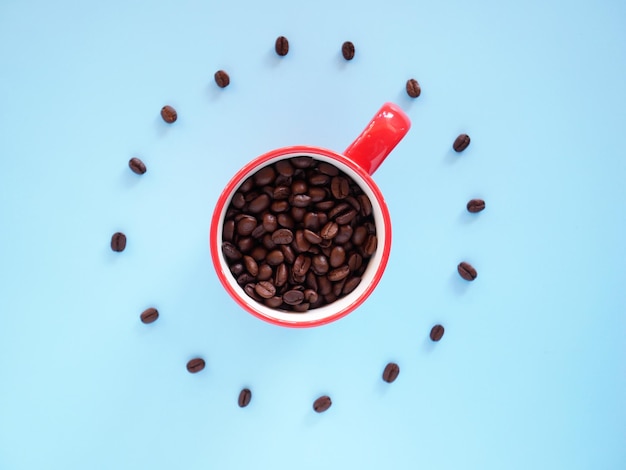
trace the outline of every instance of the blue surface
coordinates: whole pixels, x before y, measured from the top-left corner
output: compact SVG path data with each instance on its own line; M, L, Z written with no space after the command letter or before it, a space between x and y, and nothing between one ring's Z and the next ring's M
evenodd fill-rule
M167 2L2 1L0 9L0 469L230 469L249 468L626 469L626 288L626 162L623 137L626 114L626 5L622 2L439 2L387 1L365 6L363 2ZM332 325L310 330L280 329L245 314L221 289L210 262L207 237L213 205L230 176L253 156L287 145L308 143L343 151L384 101L396 101L412 118L413 128L375 175L389 205L394 225L392 256L378 289L359 310ZM471 284L460 279L455 268L462 259L474 264L480 276ZM397 361L402 370L396 383L386 385L379 376L388 361ZM452 140L463 131L472 136L471 146L460 156L451 151ZM119 230L129 235L126 252L112 253L110 235ZM186 372L185 362L198 354L207 360L207 368L196 376ZM321 393L333 397L332 409L318 416L310 406ZM180 120L168 127L158 116L165 103L177 108ZM282 34L290 40L290 54L280 59L273 51L275 37ZM152 326L139 323L139 312L154 305L162 315ZM405 96L404 83L414 76L424 91L416 101ZM464 204L474 196L486 199L487 210L472 216ZM149 171L139 178L128 170L131 156L143 158ZM218 68L229 71L232 85L221 91L212 81ZM356 59L345 63L339 51L344 40L355 42ZM431 344L427 333L439 321L447 328L441 343ZM239 409L236 397L244 385L254 392L249 408Z

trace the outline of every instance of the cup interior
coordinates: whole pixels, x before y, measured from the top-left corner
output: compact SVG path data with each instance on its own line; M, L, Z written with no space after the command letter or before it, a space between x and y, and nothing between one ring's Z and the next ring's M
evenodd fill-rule
M226 187L214 214L211 226L210 242L213 259L220 280L232 297L249 312L266 321L284 326L315 326L331 322L348 314L361 304L371 293L381 277L389 257L391 237L390 217L382 195L370 176L363 170L345 157L329 151L301 147L278 150L257 158L236 175ZM319 161L330 163L342 171L360 186L371 202L378 243L376 251L370 259L361 281L354 291L326 305L300 313L271 308L249 297L231 273L229 266L221 250L223 226L226 212L234 194L244 181L262 168L281 160L302 156L307 156Z

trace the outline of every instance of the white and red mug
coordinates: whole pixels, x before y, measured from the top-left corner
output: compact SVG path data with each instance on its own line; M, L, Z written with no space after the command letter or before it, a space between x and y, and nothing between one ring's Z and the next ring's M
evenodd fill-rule
M381 192L371 176L410 129L410 121L407 115L395 104L385 102L355 141L341 154L322 148L310 146L291 146L270 151L252 160L236 173L220 195L212 218L209 237L212 260L220 282L232 298L249 313L272 324L288 327L312 327L330 323L350 313L363 303L374 290L383 275L389 257L391 245L391 222L389 212ZM316 160L332 164L357 183L370 200L378 244L357 287L353 291L329 304L301 313L297 313L269 307L251 298L237 282L222 251L222 237L226 213L233 196L244 182L259 170L278 161L302 156L311 157Z

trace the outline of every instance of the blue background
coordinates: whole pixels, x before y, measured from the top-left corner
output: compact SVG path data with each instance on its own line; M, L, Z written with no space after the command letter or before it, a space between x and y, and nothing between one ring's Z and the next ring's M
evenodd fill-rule
M237 469L241 468L626 469L626 288L626 166L624 136L626 117L626 5L618 1L434 2L408 1L226 2L30 1L2 0L0 16L0 469ZM294 144L316 145L343 151L384 101L396 101L410 116L414 127L374 176L389 204L394 226L393 248L387 271L375 293L353 314L328 326L306 330L283 329L258 320L239 309L218 284L208 251L208 229L214 203L227 181L248 160L271 149ZM467 284L455 271L463 259L477 267L478 280ZM463 131L472 136L471 146L459 156L450 149L454 138ZM330 394L334 404L327 413L315 414L310 405L320 394ZM119 229L129 236L124 253L111 252L110 236ZM388 361L398 362L402 373L392 385L380 379ZM158 114L165 103L176 107L180 119L170 127ZM184 364L195 355L206 358L207 369L192 376ZM403 91L407 78L419 80L423 95L412 101ZM290 54L280 59L272 49L279 34L290 39ZM468 215L464 204L476 196L487 200L485 212ZM142 325L138 315L149 306L162 313L156 324ZM149 167L143 177L131 173L126 163L136 155ZM232 84L222 91L212 80L218 68L229 72ZM242 386L254 392L249 408L239 409L236 399ZM347 39L357 46L354 61L344 62L339 51ZM447 329L440 343L431 343L427 333L438 322Z

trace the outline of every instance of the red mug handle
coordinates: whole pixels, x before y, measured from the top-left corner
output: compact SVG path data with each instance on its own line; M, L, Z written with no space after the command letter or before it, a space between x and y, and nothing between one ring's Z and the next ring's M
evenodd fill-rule
M411 124L409 117L395 104L386 102L379 110L361 133L344 152L344 155L354 162L367 172L372 175L389 154L406 134L410 128Z

